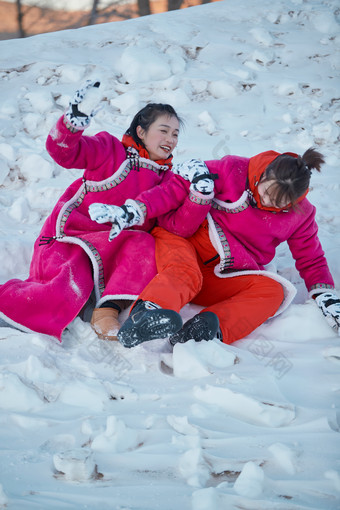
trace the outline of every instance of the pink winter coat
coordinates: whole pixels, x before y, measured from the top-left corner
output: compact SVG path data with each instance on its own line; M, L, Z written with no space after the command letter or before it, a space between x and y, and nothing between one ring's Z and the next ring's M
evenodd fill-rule
M118 139L104 131L94 136L84 136L81 132L71 133L64 124L62 117L47 137L46 148L53 159L62 167L84 169L83 176L72 183L60 198L42 228L40 235L35 244L29 277L26 281L11 280L0 287L0 317L15 327L25 331L35 331L54 336L60 340L63 330L78 314L87 301L94 287L97 306L109 299L127 299L134 300L157 273L154 254L154 238L147 232L154 226L156 217L180 206L189 211L192 220L188 232L194 232L208 212L210 205L196 203L189 191L189 183L157 163L140 157L138 168L126 157L125 147ZM94 202L121 205L129 198L136 199L147 204L147 216L143 226L124 231L111 242L107 241L111 224L100 225L89 218L88 206ZM170 213L169 220L175 229L177 224L176 213ZM148 190L153 190L153 199L150 203Z
M296 262L296 266L309 291L318 288L334 288L334 283L317 234L318 230L315 220L315 207L305 198L300 202L297 211L291 208L286 211L272 212L259 209L254 202L249 191L248 170L250 159L236 156L226 156L220 160L206 161L207 166L212 173L216 173L219 177L215 182L215 197L208 217L210 239L220 257L219 271L224 273L248 270L261 270L274 259L276 248L282 243L286 241Z

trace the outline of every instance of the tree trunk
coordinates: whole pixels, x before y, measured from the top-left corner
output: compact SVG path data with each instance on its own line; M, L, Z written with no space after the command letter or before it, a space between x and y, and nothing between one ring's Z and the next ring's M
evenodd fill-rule
M97 14L97 10L100 0L93 0L92 8L91 11L88 23L88 25L92 25L96 23Z
M138 6L139 16L141 16L150 15L151 13L150 5L150 1L148 0L138 0Z
M168 11L176 10L180 8L183 2L183 0L168 0Z
M16 0L17 10L17 17L19 33L19 36L23 38L25 37L25 32L23 26L23 16L22 9L21 0Z

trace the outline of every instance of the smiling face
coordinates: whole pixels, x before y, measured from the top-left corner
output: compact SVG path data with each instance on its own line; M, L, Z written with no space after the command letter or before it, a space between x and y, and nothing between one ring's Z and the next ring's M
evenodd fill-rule
M166 159L171 155L178 142L179 128L180 126L179 121L175 116L171 116L164 114L158 117L150 126L146 131L141 126L137 126L136 132L149 154L150 159L154 161Z

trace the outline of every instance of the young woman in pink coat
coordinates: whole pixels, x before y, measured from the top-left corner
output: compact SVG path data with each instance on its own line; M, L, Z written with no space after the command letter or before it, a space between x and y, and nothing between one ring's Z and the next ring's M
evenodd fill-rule
M196 233L187 240L187 251L182 247L182 252L178 257L186 267L198 260L202 277L201 286L192 302L205 307L202 311L191 319L176 333L170 336L171 343L184 342L190 339L209 340L218 335L223 342L231 343L247 335L269 318L279 313L291 302L295 292L292 284L275 273L268 272L264 269L274 258L276 249L282 242L287 242L299 272L305 283L310 296L314 298L332 327L340 333L340 301L334 290L334 283L317 234L318 229L315 220L315 208L306 198L313 168L319 171L323 160L322 155L311 148L301 157L296 154L268 151L249 158L228 155L217 161L206 161L207 169L218 177L215 183L215 196L208 216ZM170 236L156 246L158 274L142 292L129 317L118 333L118 338L125 346L130 347L144 341L168 336L160 327L146 337L143 331L148 323L156 325L155 312L143 310L143 301L150 301L163 308L178 311L187 303L182 298L186 291L168 276L168 268L172 261L166 257L172 242ZM187 178L197 171L197 166L203 164L194 160L173 169ZM183 228L186 222L179 223L181 231L166 223L166 215L160 224L175 233L185 235ZM196 258L192 254L192 248L196 249Z
M119 328L118 313L126 300L133 301L157 273L154 254L155 240L148 232L155 224L155 218L182 205L196 218L192 234L210 209L211 198L203 196L196 186L170 171L172 164L172 152L177 144L181 120L170 105L151 103L137 113L121 142L106 131L86 137L83 132L96 112L92 96L98 91L99 83L88 82L85 87L77 92L68 109L49 133L46 144L49 154L61 167L84 169L82 176L71 184L59 199L50 216L46 220L35 244L28 280L13 279L0 286L0 321L24 331L37 331L61 339L62 332L84 307L94 289L96 304L91 323L100 337L114 339ZM115 204L121 213L117 223L133 227L114 239L114 227L103 218L103 204ZM157 190L157 198L146 213L143 199L147 204L148 190ZM183 323L176 317L172 317L177 328ZM176 225L176 214L172 213L171 222ZM90 217L89 206L94 205Z

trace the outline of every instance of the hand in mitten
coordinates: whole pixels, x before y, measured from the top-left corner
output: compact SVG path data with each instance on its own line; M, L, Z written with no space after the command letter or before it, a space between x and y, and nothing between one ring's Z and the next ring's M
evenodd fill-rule
M214 188L214 181L219 177L215 174L211 174L208 168L204 162L200 160L192 159L179 165L175 165L172 170L176 174L191 182L190 190L196 192L202 193L204 195L209 195L213 192Z
M68 123L76 130L82 130L88 127L92 118L96 115L101 108L98 104L101 99L99 91L100 81L95 82L88 79L85 84L81 89L77 90L72 100L70 101L69 106L64 115Z
M315 299L317 304L321 310L327 321L334 330L340 335L340 299L335 293L331 292L326 292L318 295Z
M111 241L119 235L122 230L137 225L141 225L144 221L144 216L135 201L131 200L126 202L123 206L118 206L98 203L94 203L89 206L89 212L91 219L100 224L110 222L113 224L109 235L109 241Z

